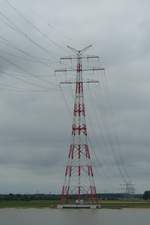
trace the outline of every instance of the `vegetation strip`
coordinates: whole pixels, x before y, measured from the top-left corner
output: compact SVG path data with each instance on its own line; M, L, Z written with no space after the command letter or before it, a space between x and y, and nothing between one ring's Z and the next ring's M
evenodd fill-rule
M30 201L24 200L0 200L0 208L56 208L58 203L59 203L58 201L44 200L28 200ZM104 200L102 201L100 201L102 208L110 208L114 209L125 208L150 208L150 201L119 201L115 200L110 201Z

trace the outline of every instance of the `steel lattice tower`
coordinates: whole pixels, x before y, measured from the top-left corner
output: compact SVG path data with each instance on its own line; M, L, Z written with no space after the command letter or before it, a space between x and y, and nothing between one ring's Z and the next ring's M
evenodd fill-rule
M72 135L72 141L69 147L68 155L68 159L65 171L65 178L64 183L61 194L63 203L67 203L73 194L79 203L80 203L83 198L87 200L88 203L94 203L96 200L96 188L94 180L94 176L91 157L91 151L88 142L87 132L86 117L86 112L84 100L84 83L96 83L99 81L90 80L92 81L83 81L83 72L86 71L104 70L104 68L88 68L82 69L82 59L89 58L87 59L94 58L98 58L98 56L88 56L86 57L82 55L84 51L88 49L91 45L81 50L77 50L73 48L68 46L75 54L75 57L65 57L60 60L66 60L70 59L73 60L73 59L77 61L75 69L67 69L57 70L54 72L76 71L76 82L60 82L63 83L75 83L75 95L73 111Z

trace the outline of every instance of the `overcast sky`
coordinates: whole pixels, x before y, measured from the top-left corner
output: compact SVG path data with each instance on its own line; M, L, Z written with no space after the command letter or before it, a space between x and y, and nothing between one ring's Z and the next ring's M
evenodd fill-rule
M146 189L150 189L150 128L149 124L150 110L150 47L149 41L150 37L150 17L149 12L150 4L149 0L54 0L5 0L0 2L0 125L0 193L31 193L42 192L47 193L52 192L59 193L63 182L64 170L67 157L68 144L70 143L71 121L71 111L73 103L72 87L64 86L60 89L58 83L67 79L74 79L76 74L59 74L55 76L54 70L68 65L59 64L59 57L73 54L65 45L70 45L78 49L82 48L93 43L93 47L86 53L100 56L100 65L105 66L106 72L102 73L87 74L87 78L99 79L100 84L85 87L85 98L87 106L87 123L93 152L93 163L95 171L95 178L98 191L108 191L119 192L124 180L135 183L136 192L142 192ZM123 176L120 176L120 169ZM67 62L69 67L71 62Z

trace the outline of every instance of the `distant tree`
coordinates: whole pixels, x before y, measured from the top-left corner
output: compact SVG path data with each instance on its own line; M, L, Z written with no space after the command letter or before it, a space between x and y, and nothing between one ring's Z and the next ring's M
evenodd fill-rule
M150 198L150 190L149 192L148 190L144 192L143 197L144 200L149 200Z

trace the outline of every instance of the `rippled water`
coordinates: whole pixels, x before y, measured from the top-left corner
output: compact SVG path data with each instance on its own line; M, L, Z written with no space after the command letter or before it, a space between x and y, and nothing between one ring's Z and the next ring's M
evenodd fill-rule
M65 209L11 209L0 209L0 225L150 225L150 209L124 209L120 210L102 209L92 209L94 210L88 209L77 210Z

